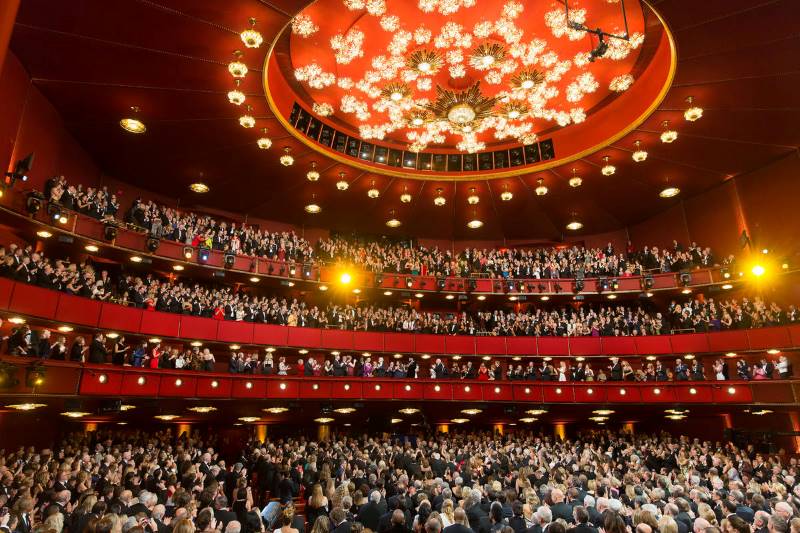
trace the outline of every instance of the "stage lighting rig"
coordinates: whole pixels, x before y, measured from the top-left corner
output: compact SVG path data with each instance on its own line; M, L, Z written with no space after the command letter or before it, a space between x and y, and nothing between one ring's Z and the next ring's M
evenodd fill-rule
M5 173L4 186L11 189L17 180L25 182L29 179L27 174L32 168L34 157L34 153L30 153L24 158L20 160L16 163L13 171L7 172Z
M38 191L31 191L27 196L26 205L26 209L28 213L32 216L36 215L41 208L45 199L43 194ZM55 217L55 221L58 221L58 217ZM48 211L49 213L49 206ZM60 218L60 212L59 215Z
M616 34L605 32L599 27L593 29L581 23L570 21L570 15L569 0L565 0L564 3L566 16L566 20L569 21L569 27L574 30L583 31L597 37L597 43L591 51L589 61L593 63L596 59L601 58L605 55L609 47L606 39L618 39L626 41L630 41L630 36L625 5L625 0L620 0L624 31L622 34Z

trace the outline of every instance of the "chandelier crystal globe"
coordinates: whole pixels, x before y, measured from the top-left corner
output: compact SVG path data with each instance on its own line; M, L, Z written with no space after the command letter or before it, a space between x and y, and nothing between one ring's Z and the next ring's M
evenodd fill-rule
M340 171L339 176L339 180L336 184L336 188L340 191L346 191L349 187L349 183L344 179L345 175L345 173Z
M544 179L540 178L537 181L537 186L535 189L535 194L538 196L543 196L547 194L548 192L548 188L543 184L543 180Z
M632 156L633 161L638 162L642 162L646 160L649 153L641 147L641 143L638 139L635 143L636 149L633 153Z
M320 176L319 172L316 169L316 162L312 162L311 165L312 169L307 172L306 176L308 180L313 182L319 180Z
M245 95L239 88L240 83L240 79L235 79L236 87L235 89L228 92L227 96L230 103L236 105L241 105L246 99Z
M262 128L262 132L263 136L257 140L257 145L260 149L265 150L269 149L272 145L272 140L267 136L267 132L268 132L267 128Z
M469 205L474 205L478 204L480 200L479 196L475 194L475 188L471 188L470 191L471 193L469 197L468 195L467 201Z
M686 100L690 107L685 110L684 115L685 120L692 122L699 120L703 115L703 109L693 104L694 100L692 96L688 96Z
M661 141L668 144L673 142L677 139L678 135L676 131L669 128L669 121L665 120L662 125L665 129L660 136Z
M279 160L283 166L290 166L294 163L294 159L290 153L291 149L288 147L284 147L284 155L281 156Z
M249 21L251 27L245 30L240 33L240 38L247 48L258 48L263 42L263 38L261 34L254 29L256 22L256 18L250 18Z
M437 195L434 199L434 205L438 207L444 206L446 204L446 200L444 196L442 196L442 190L441 188L437 188Z
M610 176L614 174L617 168L609 163L609 156L603 156L604 165L601 169L601 173L605 176Z

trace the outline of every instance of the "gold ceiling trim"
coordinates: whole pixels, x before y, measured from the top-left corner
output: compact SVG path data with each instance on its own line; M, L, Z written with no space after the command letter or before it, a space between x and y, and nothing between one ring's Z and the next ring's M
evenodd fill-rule
M270 45L269 50L265 57L262 72L262 83L269 107L275 117L288 133L304 145L330 159L353 168L380 175L425 181L452 182L462 182L508 178L539 172L568 164L594 153L616 142L640 126L662 103L671 87L675 76L677 65L677 52L674 37L664 18L648 0L640 0L659 20L667 38L670 51L670 66L665 82L654 100L643 113L622 130L596 145L566 157L545 162L492 172L477 171L470 174L429 174L401 167L384 167L372 164L367 164L357 159L342 155L325 148L296 130L284 117L276 105L268 84L269 66L275 47L291 24L291 19L284 25ZM306 4L298 13L314 2Z

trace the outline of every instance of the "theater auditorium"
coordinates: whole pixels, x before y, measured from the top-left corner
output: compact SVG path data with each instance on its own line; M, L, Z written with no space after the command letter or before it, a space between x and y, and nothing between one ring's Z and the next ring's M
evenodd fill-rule
M800 4L793 0L5 0L0 3L0 315L0 533L800 533L800 128Z

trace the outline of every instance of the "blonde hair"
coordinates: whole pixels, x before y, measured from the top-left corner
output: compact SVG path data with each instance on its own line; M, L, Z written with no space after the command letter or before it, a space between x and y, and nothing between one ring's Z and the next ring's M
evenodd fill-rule
M455 523L454 512L454 502L450 499L445 499L442 503L441 510L441 514L447 517L451 524Z

